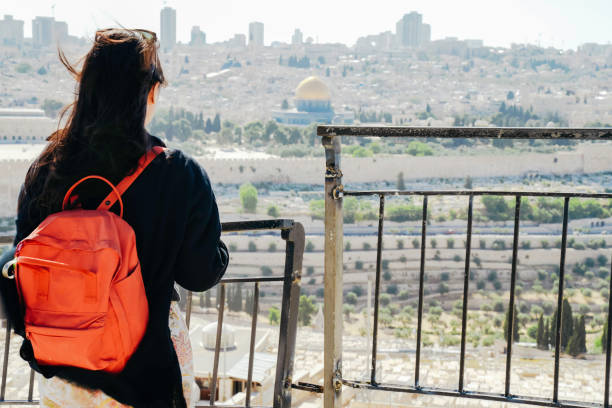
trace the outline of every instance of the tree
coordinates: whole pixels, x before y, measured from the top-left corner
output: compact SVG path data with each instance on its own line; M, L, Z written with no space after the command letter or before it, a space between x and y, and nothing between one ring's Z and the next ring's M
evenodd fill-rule
M289 109L289 105L287 99L283 99L281 106L282 111L283 110L285 110Z
M210 308L212 306L211 301L211 297L210 290L205 292L205 306L206 308Z
M269 317L269 322L271 325L275 325L279 324L280 320L280 310L274 306L272 306L269 310L268 319Z
M574 329L571 337L568 342L566 350L567 353L574 357L586 352L586 334L584 317L583 315L573 320Z
M570 339L572 337L574 329L573 324L573 319L571 307L567 299L564 299L562 304L561 325L561 349L564 350L566 349ZM550 334L551 338L551 345L555 348L556 342L557 318L558 310L555 310L552 317Z
M604 325L601 338L602 352L605 353L607 352L608 344L608 320L606 320L604 324Z
M256 210L258 198L257 190L252 184L247 182L240 187L239 192L241 202L243 209L248 212L254 213Z
M207 118L206 121L205 127L204 129L207 134L211 133L213 130L212 122L211 122L210 118Z
M513 326L512 337L512 342L518 342L520 339L520 335L518 325L518 320L517 318L518 314L518 310L516 304L514 306L513 321L512 328ZM509 330L510 324L510 308L506 313L506 318L505 318L503 327L504 333L504 340L508 341Z
M271 205L268 207L267 214L270 216L276 218L278 218L280 214L280 212L277 206L275 205Z
M345 297L345 302L351 305L355 305L357 302L358 298L356 294L352 292L349 292Z
M397 190L398 190L402 191L406 189L406 187L404 179L404 174L405 173L401 172L398 174L397 181Z
M41 107L45 113L46 116L52 117L56 117L59 110L60 109L61 109L63 105L61 102L51 99L45 99Z
M537 344L537 348L543 350L548 350L548 339L546 335L545 322L544 324L543 314L540 314L539 321L538 319L537 334L536 342Z
M214 118L214 119L212 123L212 131L215 132L219 132L221 129L220 115L217 113Z
M467 189L472 189L473 187L473 182L472 178L468 175L465 179L464 186Z
M307 326L311 324L311 320L313 315L318 309L315 303L313 298L305 295L301 295L300 297L298 315L298 320L302 325Z

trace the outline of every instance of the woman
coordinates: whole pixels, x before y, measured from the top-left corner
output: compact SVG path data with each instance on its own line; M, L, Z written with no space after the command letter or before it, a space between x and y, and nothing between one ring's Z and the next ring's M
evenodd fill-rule
M116 406L155 407L184 407L188 405L194 385L188 332L176 305L176 293L173 288L174 282L191 291L204 291L215 285L224 274L228 261L228 252L220 238L220 226L218 210L208 177L197 163L180 152L166 149L144 171L124 194L124 218L134 230L149 309L149 321L144 338L122 372L117 375L71 367L38 366L26 341L20 353L42 375L40 387L41 406L84 407ZM153 115L160 87L166 83L157 53L158 46L155 34L144 30L109 29L96 32L93 47L85 57L80 71L71 66L60 51L60 60L76 78L78 91L65 127L50 135L48 145L30 168L19 198L15 244L31 233L47 216L61 210L62 198L69 187L82 177L93 174L102 176L116 184L136 168L139 158L154 146L164 146L161 140L148 134L145 127ZM111 190L102 183L89 182L76 190L82 208L95 208ZM2 297L16 332L23 335L23 325L14 302L16 295L13 281L2 280Z

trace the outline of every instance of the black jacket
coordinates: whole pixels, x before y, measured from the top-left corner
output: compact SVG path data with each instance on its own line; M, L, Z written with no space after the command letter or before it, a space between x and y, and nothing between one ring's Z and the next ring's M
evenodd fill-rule
M25 341L20 353L36 370L46 376L56 375L85 387L99 389L120 402L137 407L185 407L182 391L182 381L179 363L171 340L168 320L174 282L189 290L204 291L214 286L222 277L227 267L229 257L227 249L220 239L221 229L216 201L207 174L196 162L179 151L168 149L153 161L123 195L124 207L124 218L135 231L137 246L149 308L149 321L146 333L137 350L119 375L70 367L38 366L33 358L29 342ZM23 191L17 218L16 244L31 233L46 215L32 216L24 210L28 202L38 195L41 191ZM16 333L23 335L23 321L18 310L14 281L1 278L0 288L4 305ZM109 191L96 187L89 194L79 193L85 208L95 207ZM152 137L153 144L164 145L159 139Z

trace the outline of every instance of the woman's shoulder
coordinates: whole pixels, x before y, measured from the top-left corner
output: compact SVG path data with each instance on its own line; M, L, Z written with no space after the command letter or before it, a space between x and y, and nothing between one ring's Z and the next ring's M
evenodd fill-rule
M161 144L156 144L164 147L163 157L169 171L178 179L183 183L191 181L196 184L202 184L211 185L207 174L203 167L193 157L179 149L166 147L160 139L153 137L154 145L157 139Z

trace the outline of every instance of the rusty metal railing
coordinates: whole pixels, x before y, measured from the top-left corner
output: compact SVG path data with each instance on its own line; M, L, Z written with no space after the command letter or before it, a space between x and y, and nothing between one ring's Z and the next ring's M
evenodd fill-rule
M342 173L340 160L341 146L341 137L367 136L385 138L474 138L608 140L612 139L612 129L490 128L444 128L319 126L317 131L322 140L326 153L325 194L325 273L324 314L325 323L324 380L324 408L342 407L342 386L371 390L422 394L568 408L609 407L612 318L612 296L608 302L608 326L605 362L605 376L603 404L579 401L563 401L559 399L559 371L561 322L570 199L576 198L612 198L612 194L585 194L565 192L553 193L544 192L480 191L416 191L382 190L356 191L345 188L342 184ZM521 197L563 197L562 237L560 253L556 327L555 335L554 372L552 399L517 395L511 392L513 325L509 324L506 353L504 393L500 394L467 390L464 383L466 340L473 211L473 197L486 195L495 196L509 196L515 198L511 277L508 310L510 323L514 321L515 290L516 286L521 202ZM427 229L428 219L428 200L430 196L468 196L466 245L461 322L461 337L459 373L458 383L455 389L422 386L419 379L421 359L423 308ZM387 384L379 381L376 374L378 334L378 322L382 261L382 242L386 196L405 196L422 197L422 214L415 365L414 370L414 383L410 385ZM379 196L379 207L378 238L375 277L374 314L370 373L368 381L346 378L342 371L343 221L342 201L344 196ZM609 286L612 292L612 278Z
M288 219L233 222L222 223L223 233L247 232L260 230L281 232L281 238L286 242L284 272L282 276L259 276L222 279L219 284L219 305L212 377L209 383L211 397L209 401L199 400L195 405L199 407L217 406L228 407L238 407L229 405L218 405L216 400L219 362L224 315L226 285L239 283L253 285L253 298L246 391L245 405L239 407L251 407L254 359L260 289L261 285L277 282L283 284L279 330L279 338L273 399L273 408L287 408L291 406L292 373L296 338L302 264L305 240L305 232L301 224ZM29 377L28 396L27 400L6 399L6 391L10 349L11 327L7 324L5 336L0 391L0 405L38 405L39 401L34 398L34 384L35 372L30 370ZM185 318L189 327L192 309L192 293L187 291L186 313ZM0 236L0 244L12 243L12 236Z

